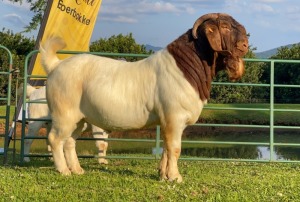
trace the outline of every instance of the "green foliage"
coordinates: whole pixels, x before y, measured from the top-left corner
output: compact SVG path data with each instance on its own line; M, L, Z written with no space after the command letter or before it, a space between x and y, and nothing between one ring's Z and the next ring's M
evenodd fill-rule
M273 59L288 59L299 60L300 58L300 51L299 53L300 48L300 44L297 44L293 45L293 46L289 48L287 47L283 47L279 48L277 54L271 57Z
M134 38L133 37L132 33L127 34L129 35L124 35L120 34L116 36L117 35L114 35L107 39L105 38L101 38L91 43L90 47L90 51L93 52L102 52L119 53L123 53L144 54L151 54L154 52L152 51L147 51L145 46L137 44ZM128 61L134 61L138 59L136 58L128 57L124 58Z
M33 50L35 42L34 38L28 38L19 33L14 34L11 30L6 30L4 27L0 33L0 44L6 47L15 55L21 55L25 56L30 52Z
M12 166L0 167L0 193L2 201L61 201L62 199L66 201L110 201L211 201L222 202L259 201L265 202L286 201L298 201L300 196L300 190L299 183L300 177L299 173L300 169L299 165L294 163L256 163L234 162L190 161L179 161L179 167L184 179L184 183L164 182L159 181L157 169L158 161L136 160L111 160L109 165L98 165L94 159L80 159L83 167L87 172L83 175L61 176L53 168L53 161L42 159L36 159L31 163L21 166Z
M26 0L27 3L30 3L30 10L35 13L28 26L23 27L25 28L24 32L30 32L37 29L41 23L42 21L45 9L46 9L47 1L43 0L35 0L37 1L30 0ZM23 2L23 0L10 0L8 1L15 2L19 2L21 5Z
M300 63L275 63L274 71L274 83L277 84L296 85L300 85ZM299 88L275 88L274 92L275 96L275 102L280 103L300 103L300 93ZM277 54L271 57L271 59L300 60L300 45L298 44L289 48L285 47L279 48ZM270 64L266 64L262 67L265 73L261 76L268 84L270 80Z
M23 35L19 33L15 34L11 31L9 30L5 30L4 27L0 33L0 43L3 47L4 46L10 50L12 54L13 64L13 69L19 69L20 71L20 75L21 77L24 73L24 68L25 58L28 53L34 49L34 46L35 42L33 38L27 38L23 36ZM5 71L6 73L9 69L9 57L8 53L4 50L0 48L0 71ZM6 76L1 76L0 79L0 94L1 98L6 96L7 88L7 83L8 77ZM12 100L13 100L15 93L15 85L16 79L13 79L12 88L12 96L13 94Z
M300 64L298 63L291 64L289 63L276 63L275 68L275 76L274 80L275 84L281 84L300 85ZM274 94L275 92L275 99L277 102L284 103L284 102L291 103L299 103L300 101L300 93L299 88L276 88ZM295 45L290 48L283 48L279 49L277 54L271 58L275 59L290 59L299 60L300 58L300 45Z

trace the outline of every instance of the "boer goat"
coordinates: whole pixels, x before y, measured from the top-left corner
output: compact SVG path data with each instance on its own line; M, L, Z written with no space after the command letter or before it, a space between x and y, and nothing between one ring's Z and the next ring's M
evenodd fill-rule
M62 39L53 37L48 39L40 48L43 67L48 74L47 89L46 95L53 122L48 139L52 149L56 169L64 175L85 173L78 160L75 149L75 143L85 121L89 122L106 130L121 130L138 129L160 124L162 131L164 143L164 149L159 167L161 179L183 181L178 169L177 163L181 150L181 139L182 133L186 126L195 123L198 119L204 105L209 98L212 79L219 70L226 70L230 80L238 80L244 73L244 63L241 58L248 52L248 41L245 28L229 15L220 13L205 14L195 22L193 27L162 50L142 60L135 62L124 62L88 54L77 55L63 60L58 59L56 52L66 46Z
M48 106L45 104L28 103L28 117L35 119L50 119L50 114ZM46 87L36 88L32 87L31 85L27 84L26 89L26 94L27 98L31 101L46 101ZM28 126L28 132L25 136L38 136L40 129L45 125L48 133L50 131L51 125L49 122L47 125L47 121L37 121L29 121ZM108 143L104 141L100 140L96 140L96 145L98 149L98 156L103 158L99 158L98 161L101 164L106 164L109 162L103 157L107 155L106 154L107 146L108 148ZM88 123L84 125L87 126L83 129L87 131L92 131L94 138L107 138L108 136L107 132L102 129ZM29 154L31 146L33 142L33 139L25 139L24 144L24 154ZM23 95L23 83L17 90L19 95ZM23 157L25 162L29 162L31 158L27 157ZM48 146L48 151L51 152L50 144Z

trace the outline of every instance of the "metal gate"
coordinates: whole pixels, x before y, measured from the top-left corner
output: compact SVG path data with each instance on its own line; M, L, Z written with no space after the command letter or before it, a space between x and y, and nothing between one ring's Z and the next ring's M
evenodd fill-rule
M0 49L4 51L7 55L7 57L3 56L4 59L7 59L8 63L7 64L9 65L1 67L0 74L1 77L7 82L6 85L6 92L0 94L0 102L5 103L4 106L4 114L0 116L0 120L3 120L3 125L2 129L3 133L1 134L0 135L1 140L2 138L0 149L0 155L3 155L3 164L7 164L7 152L8 154L10 135L9 137L10 117L11 99L11 95L12 75L12 55L10 51L5 47L1 45L0 44Z
M300 60L285 60L263 59L246 59L244 60L251 63L254 62L261 62L269 64L270 72L270 80L267 84L255 83L232 83L214 82L213 85L245 86L252 86L268 88L270 94L267 107L263 108L257 108L253 107L249 108L225 107L212 107L208 106L203 109L206 110L218 110L251 111L265 111L269 112L269 124L265 125L249 124L246 125L242 124L218 124L214 123L206 124L195 124L195 126L227 127L248 128L263 128L269 130L269 142L263 142L256 141L250 142L226 141L182 141L183 143L194 144L203 144L238 145L259 145L268 146L270 149L270 155L267 160L247 159L233 159L190 157L184 157L181 159L190 160L208 160L253 161L270 162L278 160L274 159L273 153L275 146L283 146L300 147L300 143L279 143L274 141L274 129L280 128L287 129L287 128L299 130L300 126L294 126L274 125L274 112L287 112L291 111L296 112L300 112L300 109L280 109L275 107L274 98L274 88L300 88L300 85L291 85L275 84L274 79L274 67L276 63L295 63L300 64ZM152 139L131 139L111 138L105 139L109 142L113 141L130 142L147 142L154 143L155 146L153 154L142 156L141 155L135 156L107 156L107 158L126 158L149 159L156 159L160 157L159 152L161 149L162 141L160 137L160 129L157 125L156 138ZM112 57L146 57L146 55L132 54L95 53L91 53L93 54ZM29 58L39 51L32 51L26 58L25 66L24 83L31 78L39 78L44 77L36 75L34 76L27 74L27 66ZM24 155L23 147L21 150L21 160L25 156L38 157L49 156L49 154L34 154ZM24 99L23 108L23 130L25 126L26 118L24 114L26 110L26 103L31 103ZM25 139L41 139L46 137L37 137L27 136L26 138L24 133L22 133L22 141L21 145L23 145ZM83 52L65 51L60 54L77 54ZM96 140L92 138L79 138L79 140ZM87 156L80 156L85 158L90 157L98 157L96 156L91 155ZM285 162L284 160L279 162ZM25 89L24 94L26 95Z

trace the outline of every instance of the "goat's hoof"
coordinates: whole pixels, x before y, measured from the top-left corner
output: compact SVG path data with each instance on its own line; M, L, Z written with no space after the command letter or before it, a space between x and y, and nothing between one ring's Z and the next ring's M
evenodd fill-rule
M71 172L75 174L80 175L84 174L85 170L84 172L84 168L83 170L80 166L79 168L71 169Z
M67 168L66 169L58 170L63 176L67 176L71 175L71 171Z
M99 159L98 162L99 164L103 164L107 165L108 163L109 162L105 159Z
M166 175L160 175L160 181L165 181L174 182L181 183L183 180L182 176L179 174L172 176L171 177Z
M173 182L174 181L178 183L181 183L183 180L181 175L179 174L175 175L171 177L168 177L168 181Z
M160 181L164 181L168 180L168 177L164 174L160 173Z

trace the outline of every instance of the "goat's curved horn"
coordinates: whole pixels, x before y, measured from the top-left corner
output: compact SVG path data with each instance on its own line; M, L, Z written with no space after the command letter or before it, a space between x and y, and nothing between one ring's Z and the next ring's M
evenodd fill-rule
M229 16L228 14L222 13L211 13L204 15L197 19L193 26L192 33L193 37L196 39L198 38L197 34L197 30L200 25L205 21L209 19L216 19L220 16Z

